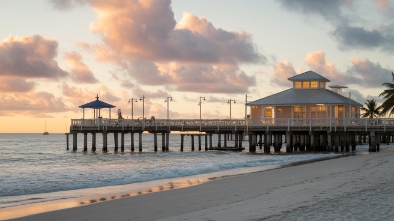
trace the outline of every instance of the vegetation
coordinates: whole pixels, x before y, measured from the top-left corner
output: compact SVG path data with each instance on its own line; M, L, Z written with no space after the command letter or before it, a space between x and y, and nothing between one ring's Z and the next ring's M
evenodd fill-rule
M384 83L383 86L384 86L388 89L386 89L378 96L383 96L384 101L385 100L381 106L381 115L383 115L388 114L389 116L393 114L394 112L394 84L392 83Z
M378 106L375 99L371 99L373 100L368 100L365 102L365 106L367 107L362 107L361 110L365 112L360 116L362 117L367 118L372 118L377 117L382 115L382 106Z

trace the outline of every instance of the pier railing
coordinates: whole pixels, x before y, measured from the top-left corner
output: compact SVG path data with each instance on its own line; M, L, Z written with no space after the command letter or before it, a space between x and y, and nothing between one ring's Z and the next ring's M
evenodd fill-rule
M95 119L71 119L71 128L74 130L93 129L95 128L99 130L105 129L109 127L114 128L125 128L123 127L140 129L151 128L163 128L183 130L186 129L190 130L192 129L201 130L202 128L209 129L218 129L229 128L237 130L237 129L249 129L265 127L268 129L274 127L285 127L289 130L293 128L309 128L310 130L313 128L319 127L334 131L339 127L346 129L351 128L363 129L367 130L373 128L383 129L385 131L387 128L394 129L394 119L390 118L272 118L250 119L245 120L243 119L172 119L169 120L165 119L146 120L136 119L116 119L99 118Z

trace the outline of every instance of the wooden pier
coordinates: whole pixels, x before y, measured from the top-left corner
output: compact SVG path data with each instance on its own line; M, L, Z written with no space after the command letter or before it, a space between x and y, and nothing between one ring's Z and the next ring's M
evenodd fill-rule
M158 151L158 137L161 133L162 143L161 151L169 151L169 136L170 132L180 132L181 140L180 150L183 151L185 136L190 136L191 142L191 151L195 150L194 141L196 136L198 141L198 150L202 150L201 139L205 140L204 150L243 150L242 144L244 137L248 134L249 152L255 152L257 148L264 149L264 153L270 153L271 145L276 153L281 151L282 144L286 142L286 152L311 151L338 151L345 152L354 151L357 144L369 142L369 151L379 151L379 142L389 143L393 141L394 119L348 118L339 119L335 118L289 118L275 119L269 118L256 120L232 119L213 119L207 120L191 119L185 120L181 119L173 120L164 119L146 120L112 119L99 118L95 119L71 119L70 133L66 133L67 141L67 149L69 149L69 135L72 135L72 149L77 152L77 135L82 133L84 138L83 151L87 151L87 135L91 134L92 145L91 150L96 152L96 134L101 132L103 139L102 151L108 151L108 134L112 134L114 138L114 152L119 151L119 134L120 136L120 151L125 151L125 135L131 136L130 151L135 151L135 135L138 134L138 151L142 152L142 133L147 132L153 135L154 139L153 150ZM212 136L217 136L217 143L214 147L212 142ZM229 137L233 137L233 146L229 145Z

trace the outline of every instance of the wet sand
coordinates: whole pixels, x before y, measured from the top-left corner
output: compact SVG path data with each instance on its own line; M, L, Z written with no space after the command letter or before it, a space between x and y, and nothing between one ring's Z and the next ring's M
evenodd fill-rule
M55 211L19 218L14 220L93 220L97 221L112 220L394 220L394 148L388 148L378 153L358 155L297 165L266 171L228 177L215 180L191 187L157 192L90 204L74 208Z

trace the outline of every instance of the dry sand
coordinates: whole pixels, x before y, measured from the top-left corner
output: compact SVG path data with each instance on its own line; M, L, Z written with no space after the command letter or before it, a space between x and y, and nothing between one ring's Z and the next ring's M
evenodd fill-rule
M125 220L160 220L164 221L183 220L215 220L219 221L260 220L394 220L394 148L388 148L378 153L358 155L316 162L249 174L234 176L220 179L187 188L177 189L102 202L74 208L44 213L16 219L14 220L44 221L49 220L70 220L74 221L81 220L108 221Z

